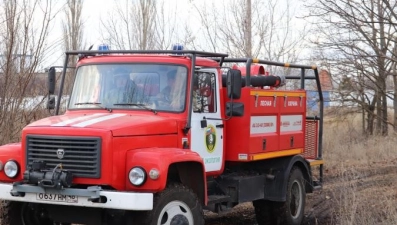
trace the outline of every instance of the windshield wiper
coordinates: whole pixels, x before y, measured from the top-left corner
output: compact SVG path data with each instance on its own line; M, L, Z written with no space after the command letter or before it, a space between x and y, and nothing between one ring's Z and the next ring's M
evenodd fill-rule
M137 106L144 109L148 110L154 113L155 114L157 114L157 111L156 110L146 106L145 104L139 103L116 103L112 105L119 106Z
M78 102L80 103L75 103L75 105L94 105L102 109L104 109L110 112L112 112L112 109L102 106L102 103L98 102Z

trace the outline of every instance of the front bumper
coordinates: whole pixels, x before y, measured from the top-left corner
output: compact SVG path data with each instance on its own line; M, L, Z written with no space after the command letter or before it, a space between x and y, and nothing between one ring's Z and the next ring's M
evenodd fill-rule
M0 183L0 199L5 200L47 204L99 208L128 210L153 210L153 193L122 192L118 191L108 191L102 190L99 186L95 186L84 189L67 188L61 189L53 189L43 188L39 186L35 186L23 184L10 184Z

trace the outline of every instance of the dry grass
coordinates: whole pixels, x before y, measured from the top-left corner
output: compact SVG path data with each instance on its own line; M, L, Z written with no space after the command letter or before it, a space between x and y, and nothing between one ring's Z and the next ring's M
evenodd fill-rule
M351 225L354 224L397 224L397 197L396 193L397 183L397 166L395 165L397 161L397 149L396 134L391 134L387 137L373 136L368 137L362 134L359 116L348 115L350 116L338 115L336 116L328 116L327 120L324 125L324 159L326 160L325 171L325 185L324 189L327 191L332 202L331 219L326 223L333 224Z
M390 159L397 158L396 144L396 135L391 133L388 137L376 136L366 136L362 134L360 127L354 124L354 119L350 120L346 120L343 122L326 122L325 124L323 150L324 148L324 156L327 160L329 168L340 168L341 164L346 163L350 165L353 164L357 166L366 166L372 163Z

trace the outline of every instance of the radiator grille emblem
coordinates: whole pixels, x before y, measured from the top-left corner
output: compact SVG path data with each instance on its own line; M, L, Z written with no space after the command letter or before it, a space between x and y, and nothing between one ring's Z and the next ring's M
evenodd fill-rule
M64 153L65 155L64 149L58 149L57 152L57 156L59 159L63 159L64 157Z

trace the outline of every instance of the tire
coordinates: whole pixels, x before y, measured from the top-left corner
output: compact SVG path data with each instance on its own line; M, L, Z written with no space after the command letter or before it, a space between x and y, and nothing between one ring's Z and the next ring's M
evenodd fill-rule
M265 200L257 200L252 202L255 209L255 213L258 225L273 225L277 224L277 217L275 214L273 206L273 202Z
M149 225L160 225L164 224L177 225L203 225L204 223L203 213L202 206L194 192L181 184L174 183L169 185L165 190L155 195L154 201L153 210L144 212L134 212L134 221L136 224Z
M255 210L257 221L259 225L271 225L275 224L288 225L299 225L302 223L304 216L304 211L306 196L306 194L303 175L301 171L298 167L292 167L288 180L287 185L286 202L274 202L263 200L258 200L253 202Z
M5 201L0 202L0 225L53 225L54 223L50 218L46 217L46 214L40 206L28 203L19 202Z
M279 212L280 217L279 218L283 225L284 224L295 225L299 225L302 223L304 216L304 210L305 206L306 194L303 175L301 171L298 167L293 167L290 173L289 180L288 178L287 195L286 202L281 205Z

